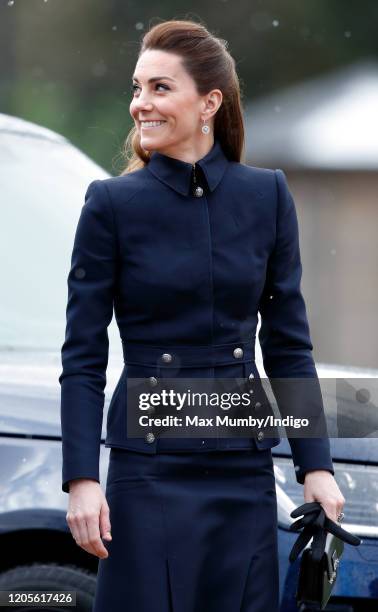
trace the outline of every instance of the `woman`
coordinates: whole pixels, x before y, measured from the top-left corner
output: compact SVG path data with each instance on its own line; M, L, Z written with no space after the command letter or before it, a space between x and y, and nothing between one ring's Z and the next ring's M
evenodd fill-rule
M234 62L223 41L192 21L170 21L157 24L144 36L133 79L130 113L136 123L126 143L134 154L120 177L94 181L89 185L77 229L69 276L66 337L62 348L61 403L63 450L63 490L69 493L68 523L78 546L100 558L94 611L163 612L174 610L193 612L273 612L278 610L277 508L271 447L279 443L280 437L265 438L263 430L251 437L174 438L155 435L151 428L142 438L127 436L127 383L131 377L144 379L153 391L164 378L242 378L260 398L259 374L254 361L254 344L259 310L262 322L259 337L268 377L316 377L304 302L299 287L301 269L295 208L283 170L252 168L240 162L244 136L239 86ZM304 485L304 501L319 501L330 518L336 521L345 501L335 481L328 437L305 438L289 438L298 482ZM98 465L108 347L107 327L112 318L113 304L124 350L125 366L109 406L106 445L111 448L105 496L100 487Z

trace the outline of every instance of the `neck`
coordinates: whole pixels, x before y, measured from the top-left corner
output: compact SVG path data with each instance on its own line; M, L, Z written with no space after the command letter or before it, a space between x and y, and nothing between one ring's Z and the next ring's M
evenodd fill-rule
M208 137L193 143L183 143L178 145L163 147L154 150L164 155L192 164L203 158L212 148L214 144L214 137Z

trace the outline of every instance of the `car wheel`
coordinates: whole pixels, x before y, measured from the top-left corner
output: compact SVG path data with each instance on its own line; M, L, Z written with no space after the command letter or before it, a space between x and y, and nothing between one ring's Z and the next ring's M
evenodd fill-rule
M76 608L77 612L91 612L93 606L96 582L96 575L85 569L72 565L61 565L54 563L35 563L30 565L25 565L13 568L0 574L0 590L17 591L41 591L45 592L58 591L71 591L76 592ZM55 612L67 612L67 606L61 607L57 605L49 607L47 604L40 607L46 612L48 611ZM32 606L26 606L21 608L17 606L18 612L30 612ZM33 606L34 611L39 609ZM25 602L20 602L21 606Z

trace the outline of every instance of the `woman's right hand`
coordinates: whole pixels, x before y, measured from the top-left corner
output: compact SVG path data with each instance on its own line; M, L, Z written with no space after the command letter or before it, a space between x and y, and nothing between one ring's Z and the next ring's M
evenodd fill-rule
M78 545L88 552L100 558L108 558L108 552L103 543L101 537L107 540L111 540L111 528L109 516L109 507L105 496L99 482L92 479L82 478L70 480L69 487L69 504L66 519L73 537Z

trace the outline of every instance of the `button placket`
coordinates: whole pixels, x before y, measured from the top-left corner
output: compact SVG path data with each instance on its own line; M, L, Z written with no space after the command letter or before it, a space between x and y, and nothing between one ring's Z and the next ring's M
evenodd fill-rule
M195 197L202 197L204 192L204 190L198 183L197 177L196 174L196 163L192 164L193 168L192 177L192 192Z
M155 375L153 374L147 378L148 384L151 390L151 394L158 387L160 376L160 369L157 364ZM150 431L146 433L144 439L147 444L152 444L156 441L156 437L154 433ZM152 415L156 413L156 408L152 405L148 411L148 415Z
M254 374L251 370L250 372L251 364L251 363L246 362L242 365L244 365L244 378L246 385L246 387L250 395L253 395L254 393L253 383L255 378Z

